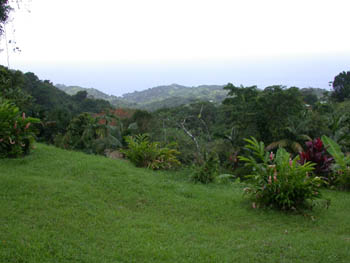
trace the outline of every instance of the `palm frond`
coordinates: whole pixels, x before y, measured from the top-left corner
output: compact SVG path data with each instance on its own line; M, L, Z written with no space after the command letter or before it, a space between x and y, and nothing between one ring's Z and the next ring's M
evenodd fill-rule
M283 139L275 142L270 143L265 149L268 151L281 147L287 147L289 143L289 140L287 139Z

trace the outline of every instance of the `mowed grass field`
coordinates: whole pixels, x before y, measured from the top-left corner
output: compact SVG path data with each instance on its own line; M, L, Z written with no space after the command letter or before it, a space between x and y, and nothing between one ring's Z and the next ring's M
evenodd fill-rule
M238 184L222 185L214 184L206 186L189 182L187 172L154 172L146 169L136 168L127 161L113 160L98 156L66 151L49 146L38 144L32 154L22 159L0 159L0 262L314 262L350 262L350 193L324 190L324 195L331 199L331 206L327 209L318 208L306 215L280 212L266 209L252 209L250 204L242 196L242 186Z

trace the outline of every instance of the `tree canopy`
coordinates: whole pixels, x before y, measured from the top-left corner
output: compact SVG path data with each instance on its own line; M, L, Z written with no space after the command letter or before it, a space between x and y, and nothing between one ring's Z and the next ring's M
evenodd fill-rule
M332 84L334 91L332 95L338 102L341 102L345 100L346 99L350 99L350 71L345 72L345 70L337 75L332 83Z
M0 35L2 35L4 29L4 25L8 19L9 15L10 10L11 12L11 6L10 8L9 1L7 0L0 0Z

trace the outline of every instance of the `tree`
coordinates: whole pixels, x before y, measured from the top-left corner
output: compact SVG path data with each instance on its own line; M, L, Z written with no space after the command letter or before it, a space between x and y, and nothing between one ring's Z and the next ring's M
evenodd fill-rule
M80 102L84 101L87 97L88 95L87 91L83 90L85 91L80 91L78 92L74 95L72 97L75 101Z
M223 105L220 110L223 113L217 118L220 118L220 122L226 124L225 127L221 127L219 133L228 135L232 133L233 128L241 136L237 137L238 141L243 142L243 138L252 136L256 136L256 122L256 111L257 101L260 95L261 91L255 86L245 87L243 86L237 87L230 83L228 83L224 88L225 90L229 90L227 97L223 102Z
M308 134L308 129L310 121L310 116L309 112L305 111L302 115L297 118L288 118L286 125L284 130L282 130L283 134L283 138L277 141L275 141L266 146L266 150L271 151L269 150L276 149L282 147L295 154L303 151L303 146L306 141L312 141L312 138Z
M333 91L332 96L336 101L341 102L347 99L350 99L350 71L344 72L346 71L344 71L340 73L335 77L333 83L332 81Z
M26 106L27 108L32 102L32 97L23 89L25 85L25 81L23 73L17 70L10 70L5 67L0 65L0 97L5 99L10 100L15 103L17 107L18 107L22 110L26 110Z
M300 91L303 97L304 102L309 105L313 106L318 102L318 98L316 94L314 93L314 89L312 88L303 88L305 89L301 89Z
M9 1L7 0L0 0L0 34L1 36L4 30L4 25L8 19L9 17L9 13L11 10L11 6L10 8Z
M126 125L133 128L129 130L130 133L132 129L134 132L134 134L140 134L147 133L152 130L151 123L152 125L152 114L149 113L149 112L142 110L136 110L135 112Z
M285 139L285 128L289 126L290 120L295 118L300 120L305 110L305 104L303 101L302 96L298 88L294 87L288 88L276 85L278 86L272 86L265 88L259 97L255 108L257 116L256 118L258 127L258 130L261 137L262 141L269 143Z

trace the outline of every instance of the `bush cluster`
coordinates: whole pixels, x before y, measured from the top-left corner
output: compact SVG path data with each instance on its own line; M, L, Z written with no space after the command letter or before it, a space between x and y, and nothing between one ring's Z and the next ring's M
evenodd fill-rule
M128 149L122 151L128 159L138 167L145 167L150 168L154 170L163 169L170 169L181 165L176 156L180 153L178 151L172 148L171 149L172 145L168 145L167 147L161 147L160 143L156 142L151 142L148 134L139 134L141 135L129 136L125 137L125 140L128 146Z
M39 119L29 117L27 118L24 112L22 114L18 107L14 104L8 100L4 100L0 98L0 157L5 158L9 157L14 158L29 154L31 146L34 140L34 131L33 124L39 122Z
M121 131L116 123L112 123L107 121L108 116L93 117L90 113L82 113L72 119L67 128L67 132L61 136L56 136L55 144L66 149L75 150L79 150L83 151L87 153L102 154L104 153L106 149L110 149L114 150L122 146Z
M218 175L219 167L219 160L217 156L217 155L212 153L207 156L205 154L205 159L201 165L195 166L194 165L194 170L191 176L191 179L195 182L206 184L210 183L214 181Z
M307 206L310 200L312 204L315 199L321 198L321 193L319 189L324 181L319 177L312 176L312 173L314 164L307 162L303 164L299 164L299 155L292 160L290 155L285 149L281 148L277 149L276 157L271 151L270 155L266 150L263 142L259 142L254 138L250 139L245 139L247 143L246 147L250 152L250 156L239 156L240 160L246 163L246 165L251 166L253 171L252 175L248 176L252 184L251 186L246 188L245 191L254 201L253 206L260 205L268 207L274 207L285 210L293 210L303 208Z

